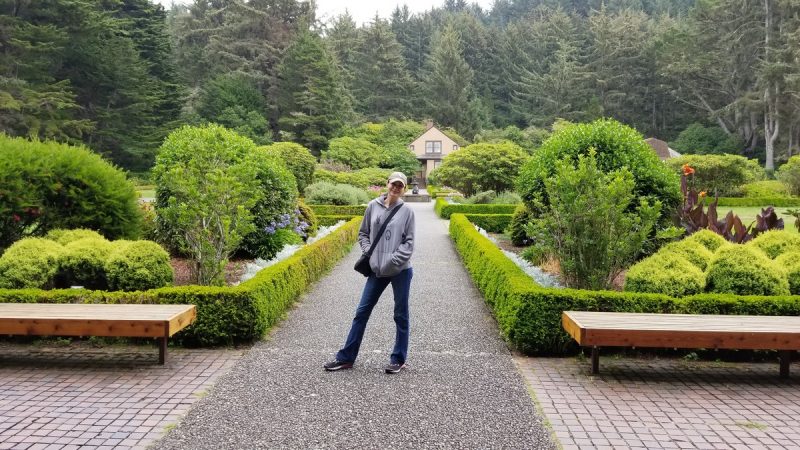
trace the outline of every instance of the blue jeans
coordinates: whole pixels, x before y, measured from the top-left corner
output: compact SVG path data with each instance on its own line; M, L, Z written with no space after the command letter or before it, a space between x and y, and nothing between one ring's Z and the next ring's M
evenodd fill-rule
M336 360L344 362L354 362L357 357L368 320L374 307L385 289L391 283L394 296L394 319L396 326L396 335L394 348L390 358L392 363L404 364L406 360L409 337L409 306L408 301L411 281L413 274L413 268L409 268L392 277L377 278L374 274L369 276L364 289L344 347L336 355Z

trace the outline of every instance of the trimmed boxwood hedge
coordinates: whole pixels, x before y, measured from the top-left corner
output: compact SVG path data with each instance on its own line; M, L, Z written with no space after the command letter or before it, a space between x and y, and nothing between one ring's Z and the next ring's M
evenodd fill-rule
M494 312L504 338L520 351L526 354L562 354L575 351L578 347L561 326L562 312L567 310L660 313L774 315L800 316L800 296L744 296L728 294L699 294L687 297L677 298L659 294L544 288L538 285L513 262L507 258L497 246L479 233L463 214L453 214L450 219L450 234L465 265L475 283Z
M340 221L349 221L355 217L362 217L358 215L318 215L317 218L319 226L330 226L334 225Z
M474 224L488 232L497 233L503 233L510 225L513 215L509 214L466 214L467 219Z
M347 215L354 216L363 216L365 213L367 205L308 205L316 215L321 216Z
M486 204L468 204L450 203L442 198L437 198L434 205L435 212L443 219L450 219L451 215L455 213L472 214L513 214L518 205Z
M793 198L777 197L757 198L720 197L718 200L718 207L763 207L768 206L781 207L795 207L800 206L800 198L795 197Z
M45 291L36 289L6 290L0 289L0 303L46 303L193 304L197 306L197 321L174 336L173 341L188 346L206 346L229 345L260 338L275 323L279 320L296 298L348 253L356 239L362 217L356 217L324 238L302 248L290 257L261 271L253 278L235 287L216 287L194 286L172 287L136 292L118 292L75 290L57 290Z

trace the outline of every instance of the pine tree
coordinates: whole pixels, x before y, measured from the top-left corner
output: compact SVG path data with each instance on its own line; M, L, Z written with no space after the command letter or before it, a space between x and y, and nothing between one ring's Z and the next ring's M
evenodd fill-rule
M409 118L412 113L412 104L413 84L402 54L402 49L387 23L376 16L372 24L363 31L357 54L356 76L353 85L353 93L356 99L358 112L371 121L383 121L389 118Z
M284 58L278 69L279 77L279 94L278 98L279 126L283 136L308 148L317 156L327 145L327 141L335 135L352 115L352 110L347 100L341 78L333 57L319 37L307 31L301 33L287 50Z
M427 64L428 75L425 81L426 97L429 111L434 120L441 125L454 128L462 134L471 137L479 130L479 104L474 102L474 95L472 89L473 73L463 56L462 44L456 29L448 24L435 39L430 57Z

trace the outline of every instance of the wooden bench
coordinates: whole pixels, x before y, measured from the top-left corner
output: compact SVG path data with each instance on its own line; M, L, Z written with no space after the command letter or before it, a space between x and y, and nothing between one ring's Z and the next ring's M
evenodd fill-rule
M599 370L599 348L611 346L632 347L729 349L779 350L781 377L788 377L792 356L800 347L800 316L696 315L566 311L562 315L562 326L582 347L591 347L592 374L597 374Z
M165 363L168 338L192 323L196 318L196 307L192 305L108 304L42 304L20 303L0 303L0 335L57 336L142 337L158 338L159 344L159 365Z

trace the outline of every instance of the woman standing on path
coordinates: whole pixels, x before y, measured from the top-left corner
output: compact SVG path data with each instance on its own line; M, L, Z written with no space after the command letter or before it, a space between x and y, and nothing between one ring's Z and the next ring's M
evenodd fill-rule
M352 368L357 357L367 323L373 309L384 290L391 283L394 296L394 319L396 326L395 345L388 364L385 369L385 373L398 373L405 365L409 336L409 308L408 301L411 281L413 273L410 262L414 247L415 219L413 211L405 205L400 197L404 194L407 183L406 176L400 172L394 172L389 176L387 186L388 192L375 199L368 204L359 232L358 239L362 252L367 253L373 241L377 238L381 241L376 245L369 262L372 272L368 277L344 347L337 353L334 360L324 365L325 370L332 371ZM397 211L386 226L382 236L376 236L386 219L396 208Z

